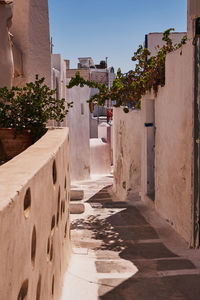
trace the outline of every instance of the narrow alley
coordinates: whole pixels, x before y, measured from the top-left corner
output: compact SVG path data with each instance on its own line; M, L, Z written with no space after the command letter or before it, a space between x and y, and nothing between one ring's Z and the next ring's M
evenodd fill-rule
M114 299L125 300L196 300L200 299L200 261L198 251L188 248L185 242L175 232L170 225L159 217L154 210L146 207L140 200L130 196L128 202L117 202L112 198L111 191L112 180L111 175L94 181L81 182L77 186L84 190L84 198L81 202L85 203L85 212L82 214L71 215L71 229L73 248L73 253L69 268L65 276L62 300L70 299L77 300Z

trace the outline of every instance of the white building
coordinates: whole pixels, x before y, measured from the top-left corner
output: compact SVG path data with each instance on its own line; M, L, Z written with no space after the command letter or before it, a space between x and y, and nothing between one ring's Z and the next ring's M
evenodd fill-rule
M150 33L145 35L145 39L144 46L146 48L151 52L151 56L155 56L159 48L157 48L158 45L161 49L161 47L166 44L162 39L163 37L163 33L161 32L153 32L155 33ZM180 43L182 39L187 33L185 32L171 32L170 37L171 38L174 45Z
M67 102L73 102L73 108L69 112L67 119L67 126L69 127L70 135L71 169L71 177L72 181L88 179L91 173L91 165L93 170L98 171L98 168L94 168L95 164L98 165L97 160L95 163L95 156L97 157L101 152L110 151L110 148L96 141L95 146L90 139L94 138L98 139L98 119L90 113L88 101L98 90L89 88L85 86L83 87L74 87L66 91ZM77 69L70 69L69 60L66 64L66 74L67 82L69 82L71 78L76 76L77 70L83 78L87 80L93 80L99 83L104 83L110 86L115 77L114 71L113 67L107 68L107 65L105 61L101 61L99 65L95 65L91 57L78 58L79 61ZM103 173L110 168L110 161L106 159L99 170ZM100 115L106 116L104 106L100 110L96 109ZM102 149L99 149L99 145L102 145ZM109 102L107 106L111 106ZM109 153L106 157L110 157ZM90 154L92 149L92 155Z

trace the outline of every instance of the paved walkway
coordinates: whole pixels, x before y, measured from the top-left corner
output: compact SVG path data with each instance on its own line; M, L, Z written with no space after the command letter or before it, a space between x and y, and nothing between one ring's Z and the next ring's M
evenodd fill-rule
M63 290L63 294L61 300L94 300L98 299L109 300L200 300L200 250L189 249L186 244L173 230L168 224L157 215L155 211L148 208L142 204L140 200L130 196L130 201L126 202L115 202L111 195L112 176L108 176L103 178L99 178L93 181L83 182L79 183L79 187L85 190L84 202L86 207L85 213L81 215L72 215L72 228L73 253L70 265L65 277Z

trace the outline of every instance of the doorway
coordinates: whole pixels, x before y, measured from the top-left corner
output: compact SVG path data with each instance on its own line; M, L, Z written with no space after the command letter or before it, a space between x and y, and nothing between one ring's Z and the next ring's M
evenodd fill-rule
M146 168L147 172L146 177L146 187L147 195L153 202L155 199L155 101L153 100L147 100L145 104L146 108L145 110L146 112L146 118L145 127L146 135L145 133L146 139Z

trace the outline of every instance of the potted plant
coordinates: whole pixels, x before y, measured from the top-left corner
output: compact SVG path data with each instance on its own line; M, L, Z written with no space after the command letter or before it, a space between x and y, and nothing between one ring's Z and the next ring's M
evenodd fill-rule
M63 121L68 111L65 107L65 99L58 99L54 98L56 90L51 90L44 82L45 78L39 78L37 74L34 82L27 83L24 87L13 87L9 89L6 87L0 89L0 160L7 161L23 151L42 136L47 131L46 126L48 121L53 120L59 122ZM71 102L68 106L71 106Z

